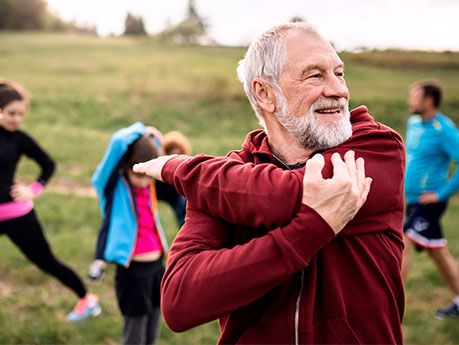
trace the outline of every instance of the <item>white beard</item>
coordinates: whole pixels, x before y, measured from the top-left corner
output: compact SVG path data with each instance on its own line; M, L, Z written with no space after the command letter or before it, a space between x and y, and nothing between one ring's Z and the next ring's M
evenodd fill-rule
M344 97L337 100L321 99L312 104L309 110L309 113L303 116L296 116L292 114L288 107L287 101L283 93L276 93L276 99L278 107L275 114L278 120L297 140L302 146L318 151L325 150L340 145L352 136L352 127L350 121L350 114L348 108L348 102ZM331 121L324 122L315 112L316 109L325 108L333 108L336 107L341 107L342 118Z

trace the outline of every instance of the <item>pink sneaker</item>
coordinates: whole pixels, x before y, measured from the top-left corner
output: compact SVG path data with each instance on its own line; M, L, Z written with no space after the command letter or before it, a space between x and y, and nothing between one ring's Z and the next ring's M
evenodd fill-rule
M99 297L94 294L90 294L80 299L74 308L67 316L67 320L72 322L79 321L83 320L89 317L95 317L101 313L101 307L99 301Z

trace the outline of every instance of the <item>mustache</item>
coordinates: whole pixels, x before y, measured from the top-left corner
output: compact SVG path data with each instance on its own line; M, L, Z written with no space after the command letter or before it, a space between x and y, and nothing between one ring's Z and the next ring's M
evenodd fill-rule
M314 102L311 106L310 110L313 111L318 110L316 109L335 108L348 109L348 102L346 98L340 98L335 100L331 99L320 99Z

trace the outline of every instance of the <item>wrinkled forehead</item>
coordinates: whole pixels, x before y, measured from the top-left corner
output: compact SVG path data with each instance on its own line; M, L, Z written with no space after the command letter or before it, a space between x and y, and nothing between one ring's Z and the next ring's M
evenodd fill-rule
M313 32L307 32L300 30L291 30L285 33L285 44L287 59L287 64L314 65L322 65L334 68L344 65L342 61L331 44L317 33Z

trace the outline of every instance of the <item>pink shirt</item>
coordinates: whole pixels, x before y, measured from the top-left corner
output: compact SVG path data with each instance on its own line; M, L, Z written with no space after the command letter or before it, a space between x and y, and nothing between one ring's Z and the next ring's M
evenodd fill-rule
M151 209L149 188L148 187L140 189L133 186L135 200L138 213L138 235L134 252L134 255L139 254L162 250L158 237L155 230L155 224Z

